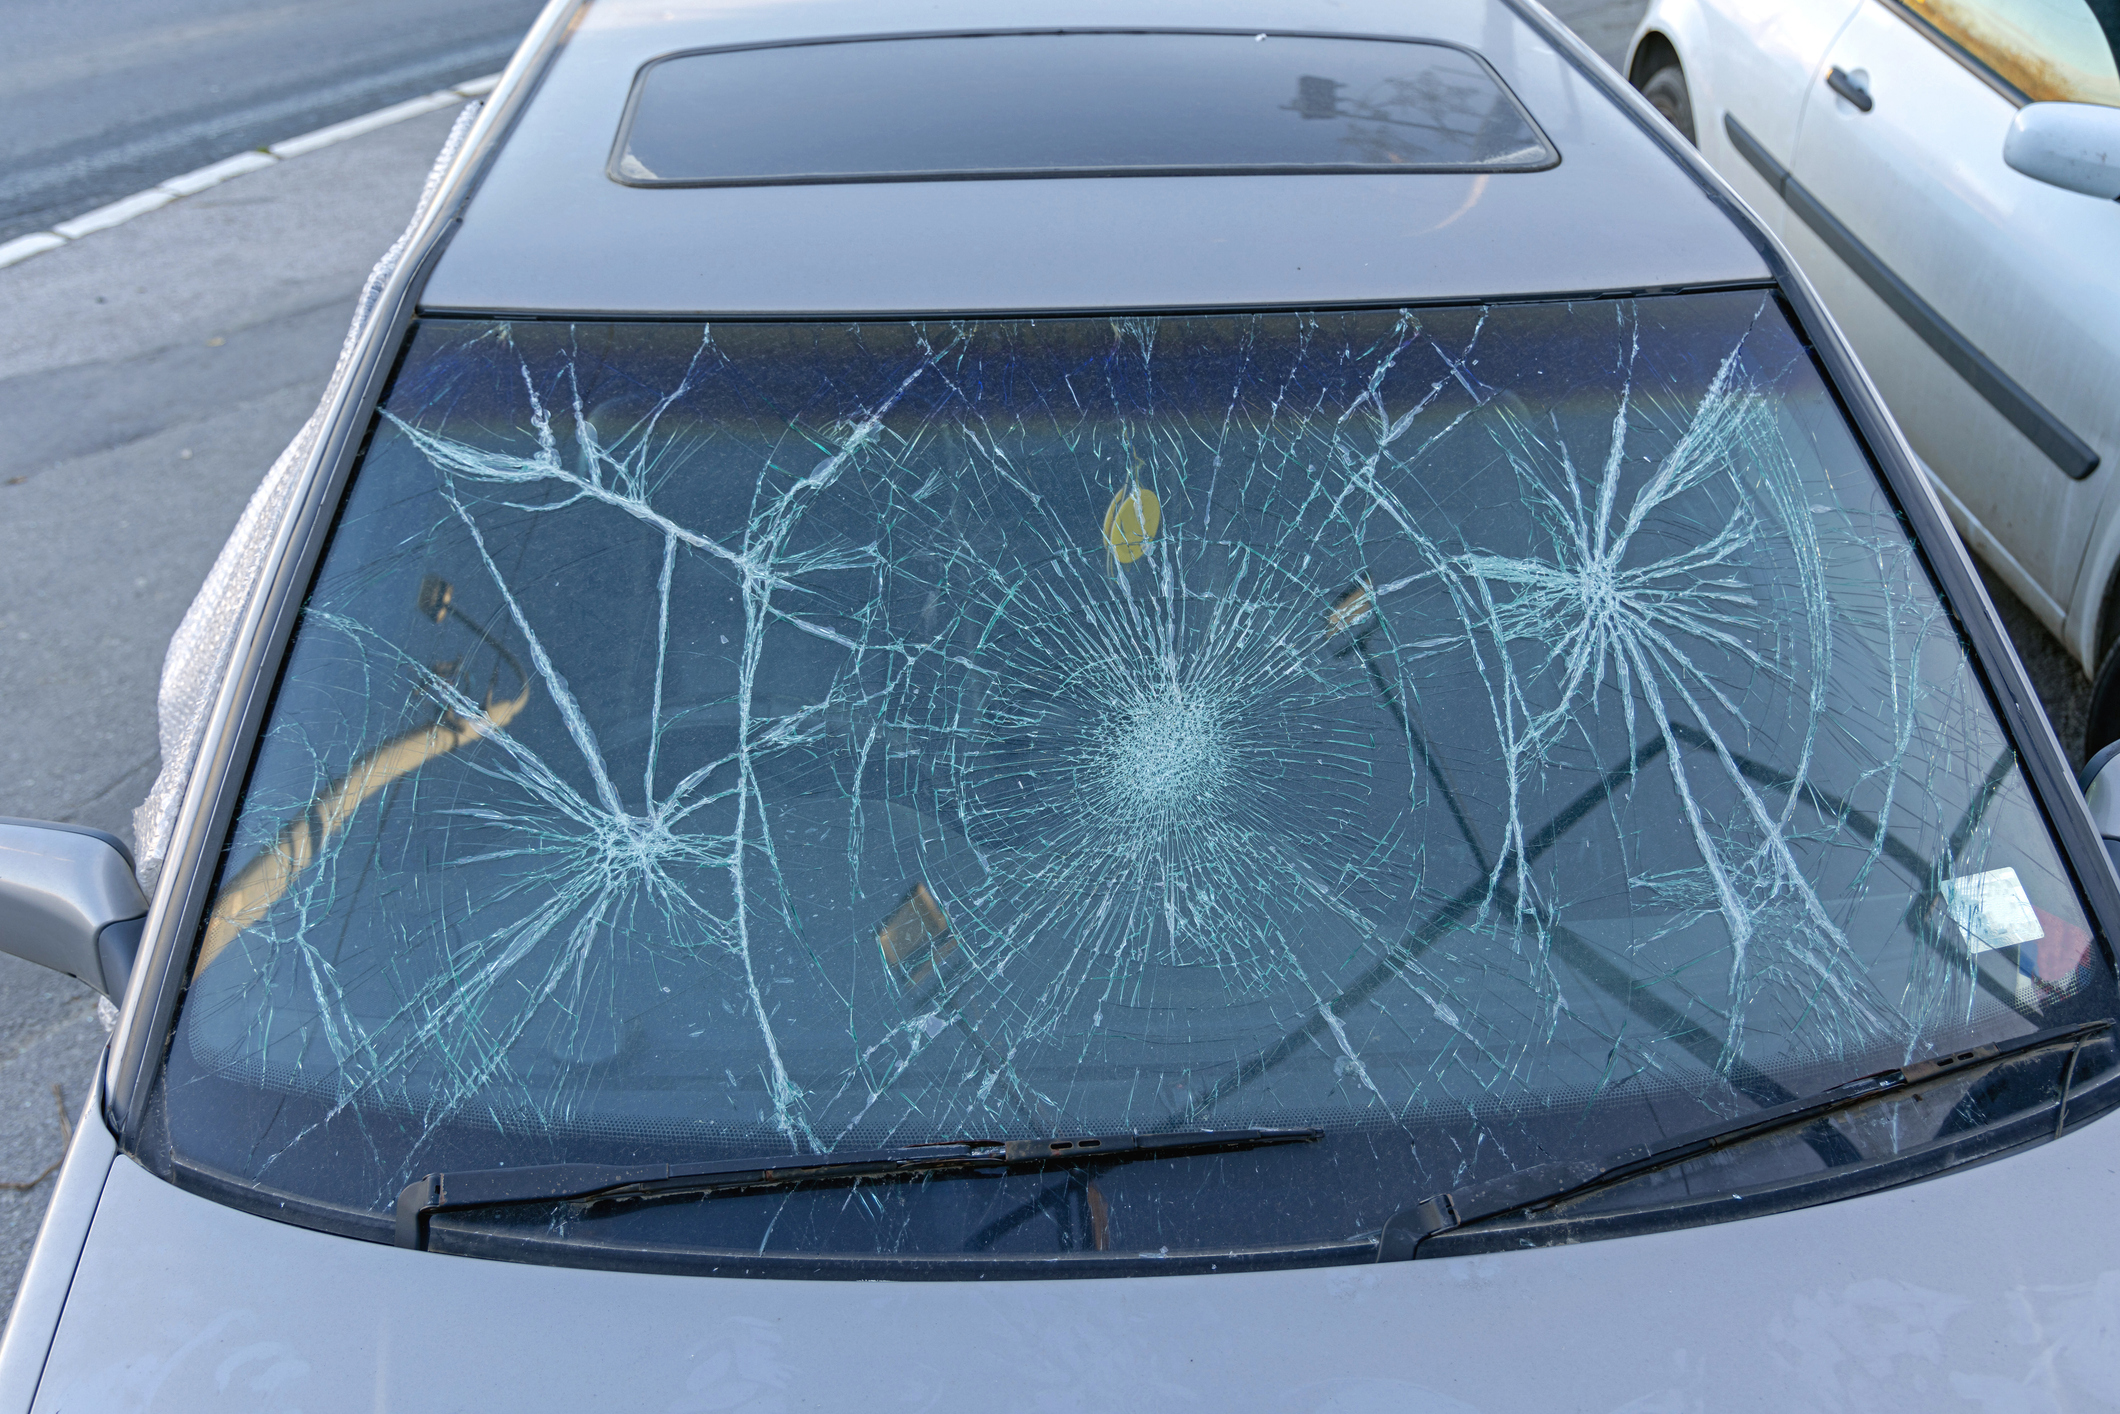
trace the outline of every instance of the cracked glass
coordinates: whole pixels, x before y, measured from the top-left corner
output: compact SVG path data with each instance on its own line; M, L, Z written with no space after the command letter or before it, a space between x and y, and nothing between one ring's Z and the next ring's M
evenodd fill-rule
M2112 1012L2107 958L1924 560L1773 295L1742 290L1648 299L1304 314L854 323L422 322L414 329L306 604L244 793L171 1048L161 1101L176 1161L346 1231L384 1235L400 1188L433 1171L829 1152L948 1141L1302 1125L1319 1138L1252 1151L733 1193L605 1211L564 1204L465 1223L485 1234L727 1253L992 1256L1314 1246L1357 1240L1425 1194L1559 1158L1594 1157L1978 1041Z

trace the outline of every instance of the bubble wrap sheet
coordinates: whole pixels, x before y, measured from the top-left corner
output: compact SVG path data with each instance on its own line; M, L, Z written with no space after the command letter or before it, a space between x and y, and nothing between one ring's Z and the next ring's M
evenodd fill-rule
M461 111L431 170L411 222L371 271L358 297L355 313L330 380L316 410L262 479L172 639L166 654L157 699L161 765L152 789L134 814L135 851L143 887L152 888L169 853L179 810L213 709L254 596L285 520L294 508L293 494L326 428L329 411L350 373L359 341L376 314L383 289L404 256L482 104L474 100Z

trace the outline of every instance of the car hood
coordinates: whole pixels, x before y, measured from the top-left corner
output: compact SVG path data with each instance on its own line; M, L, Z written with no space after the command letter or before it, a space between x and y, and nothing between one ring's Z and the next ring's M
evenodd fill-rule
M1862 1410L2067 1409L2120 1406L2120 1236L2106 1218L2120 1165L2120 1120L2105 1119L2053 1143L1941 1179L1807 1210L1669 1233L1468 1259L1226 1275L989 1282L856 1282L696 1278L537 1267L413 1252L332 1236L240 1212L169 1186L120 1155L109 1170L34 1403L37 1411L84 1410L673 1410L946 1409L968 1400L1044 1410L1159 1408L1355 1411L1806 1409Z

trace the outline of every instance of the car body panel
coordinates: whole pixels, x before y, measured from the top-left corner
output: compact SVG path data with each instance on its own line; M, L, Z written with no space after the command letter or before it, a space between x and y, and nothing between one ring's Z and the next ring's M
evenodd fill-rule
M475 197L421 299L428 310L828 315L1332 305L1663 288L1767 279L1759 253L1684 173L1641 141L1638 129L1540 36L1502 7L1446 6L1417 13L1373 2L1322 9L1296 3L1154 6L1158 26L1404 35L1467 44L1488 58L1563 154L1549 172L1388 176L1128 177L682 189L629 188L604 175L636 69L653 57L693 47L875 31L874 10L830 2L740 10L693 4L647 29L633 7L590 9ZM1047 0L1008 14L1010 28L1141 24L1144 9L1107 0ZM923 7L894 28L930 32L993 26L992 11L960 1ZM1605 219L1553 221L1554 211L1601 212Z
M1802 1211L1663 1234L1488 1257L1244 1274L980 1283L751 1280L642 1275L483 1262L345 1240L244 1214L169 1186L122 1157L112 1169L40 1389L35 1410L566 1410L611 1406L704 1410L931 1409L978 1397L1039 1409L1170 1407L1355 1411L1808 1409L1919 1410L2109 1407L2120 1400L2120 1258L2109 1243L2036 1240L2107 1208L2120 1164L2120 1123L2107 1118L2049 1145L1948 1178Z
M31 1406L53 1337L62 1315L102 1190L118 1152L113 1133L97 1117L98 1107L89 1107L70 1140L36 1243L21 1280L0 1348L0 1411L23 1411Z
M1710 67L1714 106L1695 98L1695 133L1704 155L1776 234L1786 236L1785 208L1761 177L1737 156L1722 127L1721 114L1727 110L1778 152L1793 144L1800 119L1803 96L1828 47L1853 11L1848 0L1732 0L1726 4L1687 4L1695 35L1690 45L1677 42L1690 86L1695 62Z

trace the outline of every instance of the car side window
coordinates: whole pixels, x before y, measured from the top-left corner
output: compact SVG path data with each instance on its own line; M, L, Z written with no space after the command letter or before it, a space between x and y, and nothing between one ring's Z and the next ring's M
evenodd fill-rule
M1937 36L1990 71L2030 101L2065 101L2120 106L2120 0L1904 0L1904 9Z

